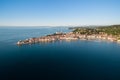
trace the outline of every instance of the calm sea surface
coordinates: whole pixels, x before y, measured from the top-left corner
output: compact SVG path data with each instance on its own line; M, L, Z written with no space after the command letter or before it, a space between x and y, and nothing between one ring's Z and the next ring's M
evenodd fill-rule
M29 79L38 80L47 80L45 79L52 80L102 80L120 80L120 44L107 42L103 41L83 41L77 40L79 41L66 42L66 41L50 43L44 43L31 45L17 46L15 43L19 40L23 40L27 38L33 37L37 37L42 36L53 33L59 31L66 32L70 31L66 28L38 28L34 28L28 27L30 28L25 27L23 28L5 27L1 27L0 30L0 80L14 80L12 79L21 80L31 80Z

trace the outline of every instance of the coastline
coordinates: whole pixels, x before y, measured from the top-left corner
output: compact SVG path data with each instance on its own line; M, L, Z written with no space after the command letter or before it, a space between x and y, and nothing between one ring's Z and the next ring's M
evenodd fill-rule
M56 33L44 36L41 37L37 37L31 38L25 40L21 40L17 42L17 45L23 45L27 44L42 43L51 42L65 40L65 41L80 40L103 40L107 41L120 43L120 40L117 39L117 37L111 35L103 34L93 34L89 35L85 34L81 34L72 32L65 33L57 32Z

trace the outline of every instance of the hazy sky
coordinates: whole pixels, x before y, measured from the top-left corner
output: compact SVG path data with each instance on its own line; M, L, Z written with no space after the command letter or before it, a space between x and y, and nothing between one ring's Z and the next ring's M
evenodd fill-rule
M0 26L59 26L75 25L73 26L82 25L105 25L116 24L120 24L120 0L0 0Z

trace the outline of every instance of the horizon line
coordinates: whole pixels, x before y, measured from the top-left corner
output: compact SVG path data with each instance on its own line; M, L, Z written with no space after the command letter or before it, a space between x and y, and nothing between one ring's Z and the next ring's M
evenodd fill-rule
M78 26L105 26L116 25L120 25L120 24L100 24L102 25L99 24L97 25L0 25L0 27L68 27L66 26L70 27L68 26L75 26L73 27Z

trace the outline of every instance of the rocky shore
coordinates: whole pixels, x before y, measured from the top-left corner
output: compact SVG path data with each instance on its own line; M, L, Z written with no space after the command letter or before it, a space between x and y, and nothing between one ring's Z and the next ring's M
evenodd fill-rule
M66 40L64 41L78 40L104 40L114 42L120 42L120 40L117 39L117 37L111 35L103 34L105 35L97 34L87 35L83 34L79 34L71 32L67 33L63 33L57 32L53 34L40 37L30 38L25 40L21 40L17 42L17 45L31 44L38 43L52 42L57 41Z

